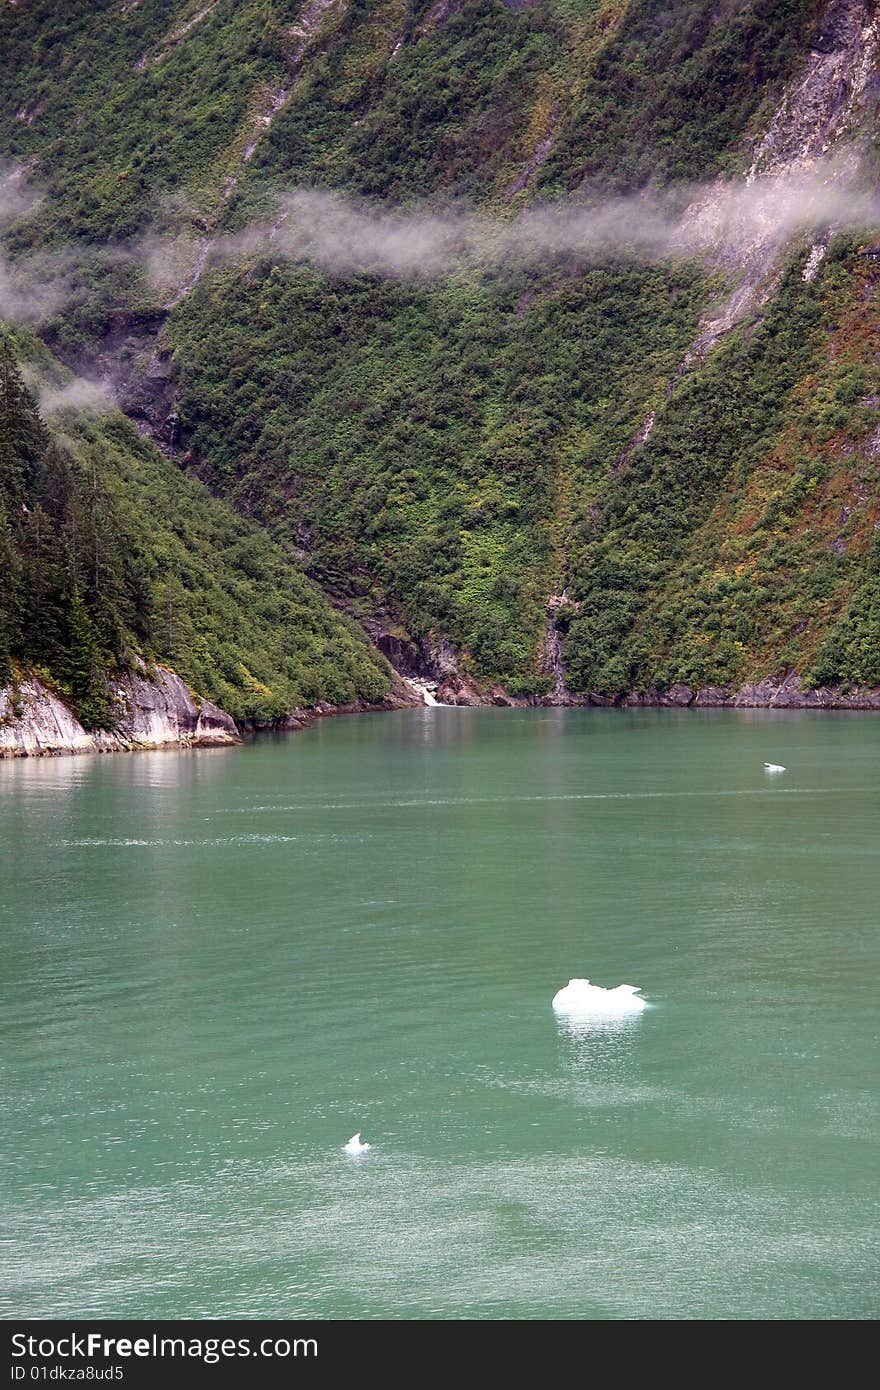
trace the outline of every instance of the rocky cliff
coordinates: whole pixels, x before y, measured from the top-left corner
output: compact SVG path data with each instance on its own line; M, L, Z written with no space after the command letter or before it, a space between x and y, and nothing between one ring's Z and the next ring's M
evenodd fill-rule
M61 698L43 684L33 672L26 672L16 684L0 690L0 756L32 756L177 747L227 746L240 742L233 718L208 701L197 701L181 678L167 668L157 667L148 672L147 668L111 683L115 714L114 729L86 731Z

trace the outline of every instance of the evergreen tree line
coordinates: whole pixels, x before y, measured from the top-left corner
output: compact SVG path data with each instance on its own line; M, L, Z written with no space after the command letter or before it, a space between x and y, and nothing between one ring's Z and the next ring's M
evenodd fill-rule
M112 721L108 685L109 672L125 664L132 644L150 640L151 596L128 539L121 530L111 502L95 471L84 468L62 443L51 436L7 346L0 344L0 683L11 679L16 661L39 667L70 700L85 728L108 727Z

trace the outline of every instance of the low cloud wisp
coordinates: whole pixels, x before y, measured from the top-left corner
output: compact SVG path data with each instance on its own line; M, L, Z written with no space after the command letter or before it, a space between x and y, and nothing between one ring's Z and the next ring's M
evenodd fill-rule
M105 383L78 377L59 387L44 387L38 390L38 407L42 416L47 419L70 411L81 415L96 416L104 414L115 408L116 404L111 391Z
M272 215L235 233L210 236L191 231L174 235L153 232L126 244L66 248L12 260L0 256L0 316L35 325L59 311L77 292L78 282L109 286L120 265L138 266L156 298L167 310L183 300L206 269L257 257L310 265L330 276L369 275L403 281L428 281L459 274L477 275L544 267L563 257L587 266L623 256L646 261L697 258L709 267L740 271L758 258L766 262L795 235L880 225L880 198L867 187L856 162L827 161L799 173L714 181L671 193L646 193L587 202L578 197L537 205L509 218L496 218L470 209L396 208L317 189L297 189L277 197ZM0 170L0 228L27 216L40 201L19 170Z
M208 265L259 253L312 264L328 274L368 274L397 279L433 279L456 273L514 267L538 267L557 257L571 257L588 264L623 255L651 261L690 257L721 265L738 261L754 246L780 245L796 234L827 227L869 226L880 221L880 200L830 163L807 173L699 185L677 195L636 195L607 199L594 204L571 201L536 206L509 220L495 219L471 211L393 210L320 190L298 190L281 197L274 220L210 242L205 259Z

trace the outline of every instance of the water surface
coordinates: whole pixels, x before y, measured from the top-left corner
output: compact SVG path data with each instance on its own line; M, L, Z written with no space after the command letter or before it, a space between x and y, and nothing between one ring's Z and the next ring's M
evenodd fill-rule
M327 720L301 736L261 739L240 749L0 763L2 894L0 1306L15 1316L467 1318L866 1318L878 1314L876 1186L880 717L776 712L439 710ZM570 975L641 985L653 1007L629 1023L577 1030L556 1022L548 1001ZM353 1160L340 1147L359 1128L374 1148ZM763 760L786 764L784 776L765 775Z

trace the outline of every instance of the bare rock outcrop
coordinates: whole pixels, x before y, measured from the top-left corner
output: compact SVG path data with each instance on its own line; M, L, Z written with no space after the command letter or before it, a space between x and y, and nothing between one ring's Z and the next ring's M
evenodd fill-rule
M0 688L0 757L33 756L178 747L230 746L240 741L233 718L209 701L197 700L181 678L165 667L143 668L112 683L113 729L86 731L59 695L47 687L33 672L28 672L14 685Z
M714 260L729 282L727 294L709 305L695 337L667 388L667 397L679 378L703 362L716 343L750 315L760 312L778 287L781 271L780 254L797 228L778 216L773 181L801 180L821 207L820 189L850 188L858 178L860 159L858 136L876 98L880 55L880 17L873 0L831 0L821 29L800 73L785 89L760 139L753 147L744 185L754 197L733 196L738 187L722 174L699 192L682 216L681 249L696 245L714 249ZM835 227L817 227L802 276L808 283L818 274ZM618 468L652 435L658 416L656 402L615 462ZM790 198L797 191L796 181L789 189Z
M459 705L513 704L513 700L498 686L486 689L460 671L457 652L445 635L430 634L415 640L399 626L388 629L377 623L368 624L367 628L375 644L391 663L396 678L401 681L409 697L404 704L435 703Z
M745 182L760 197L761 183L787 177L816 176L828 187L846 187L858 176L859 148L850 142L861 126L880 55L880 17L875 12L873 0L831 0L822 29L801 73L784 91L777 108L755 149ZM748 314L763 307L777 284L778 257L788 235L784 220L753 218L747 228L726 227L726 181L719 177L687 211L685 219L691 231L703 225L722 249L721 263L731 275L734 287L727 301L706 318L680 369L685 370L704 359L713 344ZM813 244L804 273L806 281L816 277L833 229L827 227Z
M735 689L711 685L697 689L681 682L661 691L632 692L621 700L595 694L589 697L590 703L605 705L620 703L628 707L655 706L690 708L769 708L794 709L880 710L880 690L850 686L824 687L804 689L799 674L793 671L781 677L768 676L759 680L748 682Z

